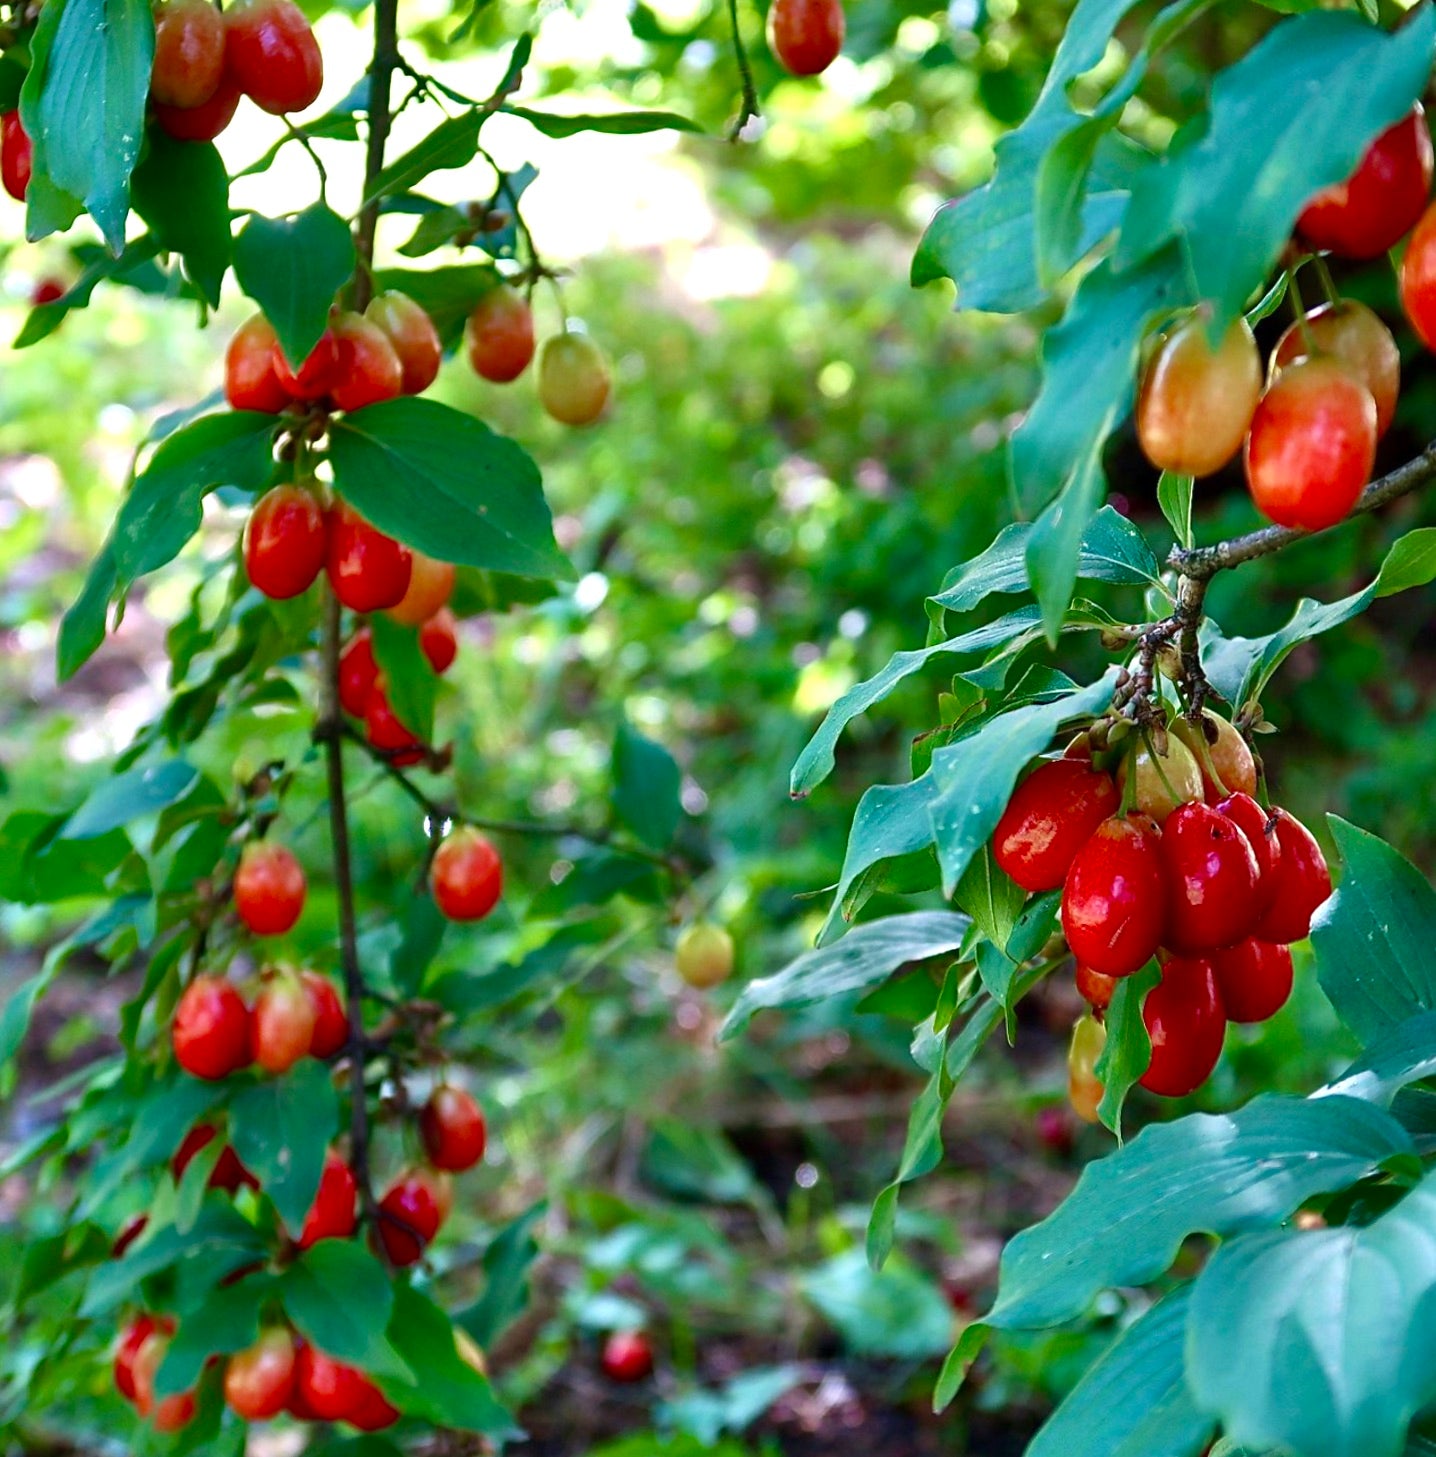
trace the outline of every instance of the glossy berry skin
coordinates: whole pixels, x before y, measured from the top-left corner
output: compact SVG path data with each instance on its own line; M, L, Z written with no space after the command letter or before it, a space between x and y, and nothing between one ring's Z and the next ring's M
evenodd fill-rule
M1203 796L1209 804L1232 793L1255 794L1257 782L1256 764L1250 748L1232 722L1204 708L1202 717L1204 728L1183 717L1177 717L1170 729L1191 751L1201 774ZM1209 742L1208 733L1214 736Z
M1119 979L1099 973L1079 961L1075 968L1074 979L1077 992L1088 1002L1094 1012L1105 1011L1109 1006Z
M713 923L699 921L685 928L678 938L675 948L675 967L681 979L688 985L701 991L721 984L732 974L735 952L733 938L724 928Z
M1201 801L1180 806L1169 818L1162 831L1161 854L1168 895L1165 943L1181 952L1199 952L1231 944L1248 934L1256 918L1258 869L1255 853L1240 828L1228 817Z
M364 717L366 738L374 748L383 751L391 762L402 767L420 762L426 757L423 742L407 728L394 712L382 680L376 680L367 700Z
M403 378L402 366L392 343L383 330L360 314L346 311L336 316L331 327L337 351L336 372L330 395L333 405L341 411L351 411L395 398L401 393Z
M393 346L401 366L403 395L418 394L428 387L437 376L442 360L442 343L428 312L406 295L396 290L376 295L365 310L365 316L384 331Z
M1105 1048L1107 1030L1094 1016L1087 1015L1078 1019L1074 1026L1068 1052L1068 1093L1070 1106L1083 1121L1094 1124L1099 1122L1099 1106L1105 1090L1094 1070Z
M1391 331L1368 307L1351 299L1321 306L1305 315L1305 328L1294 322L1282 335L1272 353L1268 372L1273 381L1284 369L1306 357L1330 355L1371 392L1376 407L1378 438L1385 433L1393 419L1399 394L1401 373L1399 351Z
M378 669L373 653L371 632L366 626L354 634L342 651L339 666L339 696L341 705L345 712L360 719L364 716L369 696L378 679Z
M299 976L316 1014L309 1055L325 1060L338 1053L348 1041L349 1033L347 1014L343 1001L337 989L329 979L314 971L304 969Z
M445 838L434 855L430 875L431 889L440 911L451 921L478 921L488 915L497 903L502 893L503 871L502 861L496 848L476 829L466 827L455 830Z
M153 107L155 119L161 129L176 140L192 142L211 141L222 133L233 119L242 93L230 77L225 74L213 95L202 104L192 108L182 108L155 103Z
M1281 854L1271 905L1251 933L1261 940L1285 944L1304 939L1309 933L1312 914L1331 894L1331 878L1323 853L1311 832L1284 809L1272 808Z
M1428 202L1433 174L1433 145L1419 102L1408 115L1376 138L1349 179L1319 192L1307 205L1298 219L1297 231L1311 247L1355 259L1372 259L1389 250L1416 224Z
M353 1234L357 1223L356 1210L357 1184L349 1165L331 1149L326 1154L325 1163L314 1202L306 1216L297 1244L299 1249L306 1249L321 1240L331 1238L346 1238Z
M331 586L342 604L355 612L367 613L396 605L408 590L413 560L409 549L371 525L355 511L341 503L329 513L326 568Z
M418 1169L405 1174L390 1187L379 1202L378 1238L390 1262L397 1267L407 1267L417 1262L443 1223L444 1211L432 1177Z
M378 1386L367 1378L361 1376L359 1395L346 1417L347 1422L361 1431L372 1432L385 1429L398 1421L400 1413L383 1395Z
M329 395L338 380L340 372L340 361L338 344L332 329L326 329L297 370L292 367L277 339L272 354L273 367L281 385L291 399L309 402L317 401Z
M453 564L439 561L414 549L409 586L402 600L386 612L395 621L410 626L418 626L431 617L448 603L454 589L456 570Z
M281 384L274 368L274 353L277 347L277 335L263 314L255 314L237 329L226 351L224 383L226 399L233 409L278 413L290 404L290 397Z
M9 195L19 201L24 201L33 168L33 146L23 127L18 110L0 112L0 181Z
M622 1331L610 1334L605 1340L601 1355L601 1369L609 1380L620 1383L633 1383L641 1380L650 1374L653 1368L653 1356L651 1344L643 1331Z
M282 972L267 979L256 997L251 1014L251 1049L254 1063L272 1075L281 1075L311 1051L316 1018L315 1007L307 990L296 976Z
M1334 358L1311 358L1286 369L1261 399L1248 436L1245 455L1246 474L1252 497L1259 510L1276 524L1312 531L1326 529L1347 517L1371 476L1376 444L1377 412L1371 392L1351 377Z
M135 1354L132 1365L135 1407L157 1432L167 1433L180 1430L192 1420L196 1411L196 1401L193 1391L180 1392L157 1400L154 1391L155 1378L162 1363L169 1343L169 1334L157 1328L146 1338Z
M156 1317L143 1312L134 1318L125 1328L118 1343L113 1365L113 1374L116 1388L125 1399L133 1403L138 1399L135 1381L135 1364L137 1356L147 1340L156 1333L166 1337L174 1332L175 1324L172 1318L165 1316Z
M240 87L261 109L275 115L305 110L317 99L323 84L323 59L308 20L291 0L235 0L226 11L226 59L229 71Z
M295 1374L295 1401L313 1415L313 1419L324 1421L347 1420L351 1412L357 1409L365 1397L369 1379L356 1368L336 1360L305 1344L298 1351Z
M1248 938L1236 944L1212 953L1211 959L1226 1017L1234 1023L1260 1023L1274 1015L1288 1001L1293 985L1293 962L1288 946Z
M486 1123L478 1102L465 1090L445 1085L433 1091L420 1116L420 1133L429 1162L437 1169L461 1173L482 1161L486 1144Z
M243 1186L259 1189L258 1181L242 1163L231 1146L226 1144L208 1178L207 1187L234 1194ZM195 1156L218 1136L218 1131L213 1124L199 1123L187 1133L171 1161L171 1169L174 1179L178 1183Z
M792 75L802 77L817 75L826 69L840 53L845 33L845 14L840 0L773 0L767 19L767 32L769 47L782 66Z
M572 426L585 426L597 420L606 408L611 386L609 365L601 349L586 334L566 332L545 341L539 359L538 394L542 407L555 421Z
M1425 210L1409 242L1402 260L1399 277L1400 295L1403 310L1412 326L1428 349L1436 349L1436 205Z
M234 903L239 917L252 933L263 936L283 934L293 927L302 911L307 889L303 870L295 856L285 847L272 841L252 841L244 846L234 881Z
M1060 887L1075 856L1100 823L1116 812L1120 797L1113 779L1078 757L1044 762L1017 786L993 833L993 853L999 867L1022 888L1033 893Z
M209 0L168 0L155 11L155 36L150 88L151 99L161 104L183 109L193 109L212 99L224 76L226 33L223 17Z
M1243 318L1233 322L1214 351L1207 340L1207 321L1198 314L1168 335L1155 352L1142 380L1136 414L1138 439L1147 458L1157 469L1198 477L1209 475L1228 463L1238 454L1260 397L1262 378L1260 358L1252 331Z
M516 379L528 366L535 352L534 324L530 305L520 293L508 284L500 283L483 295L471 313L466 327L465 348L470 364L480 377L495 383L505 383Z
M172 1034L175 1055L181 1067L195 1077L207 1080L220 1080L250 1064L249 1035L250 1013L239 993L231 983L221 977L202 975L194 979L179 999L173 1019Z
M237 1415L247 1421L268 1420L286 1409L293 1393L297 1353L293 1334L286 1327L276 1327L264 1332L253 1346L231 1357L226 1368L223 1385L226 1402Z
M1277 830L1277 821L1248 794L1237 793L1219 801L1216 806L1219 812L1234 822L1245 836L1254 853L1258 871L1254 919L1263 915L1274 897L1277 888L1281 851Z
M286 600L303 594L313 584L325 562L329 544L326 517L319 503L311 492L298 485L282 485L271 488L255 505L245 529L242 547L246 573L252 585L271 600Z
M1211 1074L1221 1054L1226 1020L1210 960L1174 958L1163 963L1161 982L1149 993L1143 1008L1143 1018L1151 1044L1151 1061L1139 1081L1144 1088L1165 1097L1183 1097L1195 1090Z
M1142 742L1120 766L1117 778L1118 790L1125 790L1129 776L1135 774L1134 800L1137 809L1161 825L1179 805L1202 798L1202 774L1195 758L1176 733L1169 733L1165 753L1155 753Z
M418 636L420 649L434 672L443 675L453 663L457 655L458 646L455 620L453 614L447 607L443 607L421 625Z
M1164 930L1164 899L1159 830L1147 816L1136 815L1111 817L1101 824L1074 858L1063 888L1061 922L1069 946L1078 961L1105 975L1117 977L1133 974L1153 956Z

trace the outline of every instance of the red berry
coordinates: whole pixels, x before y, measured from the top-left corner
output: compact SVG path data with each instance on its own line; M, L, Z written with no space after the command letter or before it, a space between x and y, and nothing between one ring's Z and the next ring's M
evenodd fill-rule
M405 1174L390 1187L379 1202L378 1238L391 1263L397 1267L406 1267L417 1262L445 1219L443 1204L432 1175L423 1170L414 1170Z
M455 581L455 568L452 564L437 560L417 551L412 551L412 570L408 589L399 603L388 609L388 615L396 621L409 626L419 626L446 605L452 594Z
M286 1327L276 1327L262 1333L255 1345L229 1358L224 1377L224 1396L231 1409L245 1421L267 1420L285 1410L293 1393L297 1352L293 1334Z
M368 1379L359 1370L317 1351L307 1343L298 1350L295 1377L295 1399L319 1421L344 1421L363 1399Z
M383 330L360 314L346 311L335 316L332 326L337 352L336 376L330 393L334 405L338 410L351 411L395 398L401 393L403 378L402 366L394 346Z
M1304 358L1325 355L1333 356L1348 373L1371 392L1377 410L1377 437L1384 434L1394 417L1400 386L1400 356L1394 337L1384 323L1366 306L1350 299L1324 305L1306 314L1304 322L1291 324L1280 338L1271 355L1270 374L1274 380L1282 370Z
M189 110L210 101L218 89L224 74L226 37L223 17L209 0L169 0L156 9L154 44L150 90L151 99L161 104Z
M400 1413L384 1396L375 1383L367 1382L359 1400L351 1410L346 1419L348 1423L362 1431L371 1432L385 1429L398 1421Z
M277 335L263 314L255 314L236 331L227 349L225 363L225 394L230 405L236 409L278 414L289 404L289 395L280 383L274 368L273 356L277 346Z
M1254 853L1258 870L1254 913L1258 917L1264 913L1274 897L1281 852L1276 820L1247 793L1235 793L1220 801L1216 807L1220 813L1233 821L1244 834Z
M1402 260L1399 279L1401 303L1408 320L1428 348L1436 349L1436 207L1430 207L1422 216L1408 244Z
M24 202L33 167L33 147L30 139L25 131L18 111L13 110L0 113L0 180L9 196Z
M1314 531L1332 526L1348 515L1371 476L1376 443L1377 413L1372 394L1331 357L1310 358L1283 371L1263 397L1252 423L1245 454L1246 476L1257 509L1279 525Z
M522 374L532 359L535 349L534 327L530 305L522 295L507 283L499 283L482 296L470 315L466 329L466 349L471 366L480 377L493 382L510 382Z
M155 1430L164 1433L180 1430L194 1418L197 1402L192 1390L155 1400L154 1382L168 1347L169 1333L158 1327L149 1334L136 1351L131 1365L135 1404L141 1416L148 1419Z
M1101 823L1116 812L1120 798L1111 776L1092 769L1088 762L1075 757L1042 762L1015 790L994 832L993 853L999 867L1027 892L1039 892L1060 887L1077 853Z
M135 1361L146 1341L154 1334L168 1335L173 1333L175 1326L174 1320L166 1316L154 1316L143 1313L134 1318L123 1330L114 1357L113 1372L116 1388L125 1399L133 1403L137 1400L135 1377Z
M1209 804L1229 794L1240 792L1249 795L1255 792L1257 780L1255 760L1248 745L1232 722L1204 708L1201 725L1179 716L1171 725L1171 732L1187 746L1200 772L1203 796ZM1214 736L1210 743L1207 737L1209 730Z
M242 1186L259 1189L258 1181L242 1163L230 1145L225 1145L207 1181L207 1187L233 1194ZM199 1123L188 1132L171 1160L171 1170L176 1183L180 1180L195 1156L218 1136L218 1129L211 1123Z
M1272 814L1281 851L1272 903L1251 933L1258 939L1281 944L1288 944L1305 938L1309 933L1312 914L1331 894L1331 878L1323 852L1312 833L1284 809L1273 807Z
M334 1150L326 1152L325 1163L314 1202L306 1216L297 1244L300 1249L306 1249L321 1240L329 1238L348 1238L356 1228L356 1209L357 1183L349 1166Z
M1038 1140L1048 1151L1059 1156L1071 1155L1074 1145L1074 1133L1069 1112L1065 1109L1050 1105L1040 1108L1037 1112L1034 1125Z
M332 329L326 329L297 370L292 368L280 343L276 340L272 355L273 366L280 384L293 400L316 401L330 394L340 376L340 365L338 345Z
M1236 944L1212 953L1211 959L1226 1017L1235 1023L1259 1023L1273 1016L1287 1001L1293 987L1293 963L1288 946L1264 942L1250 937Z
M236 910L240 918L253 934L266 936L283 934L293 927L302 911L306 894L306 880L299 862L287 848L272 841L251 841L245 845L235 877L233 891Z
M227 68L242 90L262 109L275 115L303 111L317 99L323 84L323 58L308 21L293 0L235 0L225 12Z
M325 513L312 493L298 485L282 485L271 488L256 504L244 531L243 550L246 572L251 584L272 600L286 600L303 594L313 582L324 564L329 543Z
M391 291L376 295L364 312L389 338L400 361L402 372L402 392L406 395L421 393L437 376L442 358L441 341L430 316L423 308L403 293Z
M1073 860L1063 888L1061 919L1068 944L1078 961L1107 976L1121 977L1139 970L1155 953L1164 931L1164 892L1160 832L1149 816L1135 814L1105 819Z
M242 93L231 77L224 75L211 98L198 106L183 108L156 103L153 108L156 121L167 134L178 140L192 142L211 141L222 133L232 121Z
M1253 850L1237 823L1202 801L1182 805L1166 820L1161 839L1161 857L1167 886L1167 926L1164 942L1182 952L1204 951L1235 942L1249 933L1256 916L1259 867Z
M1151 1043L1151 1062L1139 1082L1148 1090L1166 1097L1183 1097L1196 1089L1210 1074L1219 1059L1224 1038L1225 1018L1212 964L1208 959L1171 959L1162 964L1162 979L1147 997L1142 1014Z
M423 742L406 727L394 712L381 679L376 681L369 694L364 715L366 738L374 748L384 752L390 761L399 766L412 765L420 762L426 757Z
M365 626L353 635L341 654L339 665L339 697L342 708L352 716L360 718L364 716L369 696L378 679L378 670L373 651L371 630Z
M839 54L845 34L845 16L840 0L774 0L768 12L767 30L770 49L788 72L801 77L816 75L825 70Z
M481 919L489 914L497 903L502 892L503 866L498 851L477 829L467 827L454 830L439 846L432 863L430 879L435 902L449 920L468 921Z
M651 1345L645 1333L640 1330L610 1333L604 1343L601 1355L602 1371L610 1380L621 1383L633 1383L641 1380L650 1374L653 1368L653 1355Z
M315 1058L326 1059L338 1053L348 1042L349 1030L346 1009L338 991L329 979L314 971L305 970L301 972L301 980L315 1012L315 1022L310 1052Z
M1075 969L1075 985L1078 992L1095 1011L1103 1011L1109 1006L1119 979L1093 970L1079 961Z
M421 625L419 633L419 646L434 672L441 675L451 666L457 656L457 640L455 620L451 611L445 606Z
M57 301L64 297L67 291L67 285L59 279L51 277L41 280L36 286L31 296L31 307L40 307Z
M378 530L347 505L339 504L329 513L327 569L332 588L342 604L353 611L365 613L393 606L402 600L408 588L412 569L412 557L408 548Z
M480 1105L467 1091L447 1085L435 1089L420 1114L420 1131L429 1162L438 1169L460 1173L482 1161L486 1144L486 1124Z
M1433 146L1419 102L1407 116L1377 137L1348 181L1323 189L1309 202L1298 219L1297 230L1311 247L1358 259L1373 259L1393 247L1416 223L1427 204L1433 175Z
M201 1079L219 1080L250 1064L249 1012L237 989L222 977L202 975L195 978L180 997L174 1016L172 1034L175 1056L184 1070Z
M285 971L268 977L255 1000L251 1015L251 1049L254 1062L268 1073L281 1075L310 1052L316 1020L315 1007L306 988L296 976Z

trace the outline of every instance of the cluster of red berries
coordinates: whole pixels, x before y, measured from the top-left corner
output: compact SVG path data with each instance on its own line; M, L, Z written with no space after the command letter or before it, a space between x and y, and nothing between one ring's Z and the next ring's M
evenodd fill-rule
M792 75L803 77L819 74L829 66L840 52L845 34L845 15L841 0L773 0L768 12L767 31L769 47L782 65Z
M1138 438L1148 459L1161 470L1198 477L1217 471L1244 449L1245 472L1253 501L1265 516L1283 526L1321 530L1348 516L1371 476L1377 443L1393 420L1400 384L1400 354L1388 328L1367 308L1350 300L1331 302L1298 317L1271 352L1265 382L1255 338L1245 320L1237 320L1213 349L1201 311L1162 338L1145 370L1136 415ZM1401 299L1412 325L1427 344L1436 348L1436 209L1427 209L1434 167L1431 138L1419 103L1404 119L1377 138L1348 182L1319 192L1302 212L1296 230L1303 247L1355 259L1371 259L1390 249L1415 227L1401 270Z
M1200 724L1178 718L1162 744L1123 745L1116 777L1095 765L1088 737L1080 736L1060 759L1043 761L1016 789L996 829L993 845L996 862L1019 886L1033 893L1062 888L1061 921L1068 946L1077 962L1077 987L1098 1014L1109 1004L1117 979L1131 975L1159 954L1161 978L1142 1008L1153 1052L1141 1085L1165 1096L1186 1096L1207 1078L1220 1057L1226 1021L1260 1022L1285 1004L1292 987L1291 943L1307 936L1313 911L1330 895L1331 880L1322 852L1310 832L1285 810L1258 805L1256 766L1249 748L1230 722L1206 710Z

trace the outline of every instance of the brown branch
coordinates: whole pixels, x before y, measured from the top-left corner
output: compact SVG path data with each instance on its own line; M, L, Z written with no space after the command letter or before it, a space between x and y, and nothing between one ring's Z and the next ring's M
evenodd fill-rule
M384 155L392 120L391 98L393 73L401 64L397 35L398 0L375 0L374 9L375 46L369 69L369 93L367 107L367 148L363 192L364 202L357 221L355 242L361 265L355 277L353 308L362 313L373 293L372 269L380 199L370 196L384 165Z

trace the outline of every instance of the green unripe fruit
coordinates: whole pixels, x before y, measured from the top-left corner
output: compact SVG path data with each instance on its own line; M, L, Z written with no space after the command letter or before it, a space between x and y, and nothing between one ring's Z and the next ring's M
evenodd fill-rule
M608 361L599 346L586 334L567 332L545 340L539 359L538 392L541 405L554 419L571 426L582 426L592 423L602 414L609 398L611 381Z
M706 989L720 984L731 975L734 963L734 943L727 931L712 923L700 922L687 927L678 938L675 956L676 968L681 978L692 987Z

